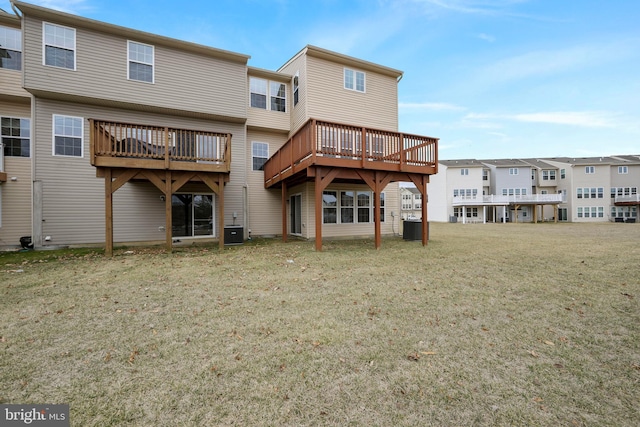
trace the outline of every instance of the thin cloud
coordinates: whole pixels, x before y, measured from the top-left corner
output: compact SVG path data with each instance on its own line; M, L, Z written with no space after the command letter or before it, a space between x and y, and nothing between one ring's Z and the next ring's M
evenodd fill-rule
M499 120L503 120L534 123L540 123L575 126L593 128L614 128L622 125L621 117L617 114L604 111L585 111L581 112L573 111L565 111L563 112L545 112L514 114L491 114L471 113L466 115L464 119L471 122L480 124Z
M453 104L445 103L430 102L418 103L402 103L403 102L399 103L399 109L412 110L440 111L462 111L466 108Z
M476 37L482 40L492 43L496 41L496 38L493 36L489 35L485 33L480 33L476 35Z

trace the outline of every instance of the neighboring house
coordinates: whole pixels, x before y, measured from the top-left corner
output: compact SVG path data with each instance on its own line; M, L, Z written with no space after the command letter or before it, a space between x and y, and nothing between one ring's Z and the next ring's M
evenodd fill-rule
M422 195L415 187L404 187L400 187L401 203L401 220L413 220L422 218L422 206L423 202Z
M432 177L429 186L429 217L431 221L484 222L504 222L508 221L527 222L551 221L590 222L606 221L635 222L640 208L640 155L625 155L620 156L585 158L565 158L466 160L440 160L438 174Z
M315 240L317 250L322 248L322 237L374 236L377 248L382 235L394 233L390 212L399 202L399 181L412 182L424 198L429 178L437 172L437 139L399 133L397 86L403 72L312 46L306 46L276 72L248 66L249 56L134 30L16 1L21 18L0 13L0 44L4 46L0 79L3 156L0 171L0 246L15 245L21 236L31 236L35 246L104 243L111 254L114 242L165 241L170 248L173 239L215 238L223 245L228 232L239 233L241 240L253 236L293 235ZM427 241L427 227L423 227L423 245Z

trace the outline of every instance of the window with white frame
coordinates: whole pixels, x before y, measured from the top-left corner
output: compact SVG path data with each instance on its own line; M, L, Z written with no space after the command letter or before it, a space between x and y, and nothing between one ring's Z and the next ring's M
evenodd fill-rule
M269 146L267 143L259 142L252 142L252 167L253 171L264 171L264 165L268 159L269 153Z
M76 29L49 23L43 22L44 65L76 70Z
M505 196L514 196L527 195L527 189L525 188L503 188L502 191L502 195Z
M3 151L5 157L30 157L30 119L23 118L1 117L0 120L1 127L0 138L0 142L2 143Z
M489 175L489 170L484 169L483 172L482 176L483 180L484 181L488 181Z
M594 199L599 198L601 199L604 198L604 187L588 187L582 188L578 187L576 190L576 197L579 199L583 198L586 199L590 198Z
M462 176L466 176L469 175L469 169L467 168L462 168L460 171Z
M561 169L560 172L560 177L561 179L565 179L566 177L566 169Z
M133 80L151 83L154 83L154 46L140 43L132 41L128 41L128 79Z
M339 191L333 190L325 190L323 193L322 208L324 224L341 224L370 223L374 221L375 215L375 209L373 197L373 193L369 191L343 190ZM385 193L380 193L380 208L381 222L384 222L385 214Z
M344 88L360 92L365 92L365 79L366 81L365 73L360 71L356 71L351 69L345 68L344 71Z
M265 79L250 77L250 103L251 107L280 112L286 112L286 84L278 82L269 81Z
M509 174L512 175L518 175L519 173L519 169L517 168L509 168Z
M628 166L618 166L618 174L628 174Z
M556 171L554 170L542 170L542 177L543 181L554 180L556 180Z
M585 174L595 174L595 167L593 166L586 166L585 169Z
M293 79L293 103L295 107L299 101L299 72L296 72L296 73Z
M22 58L22 32L18 29L0 26L0 68L16 70L21 70Z
M53 155L60 156L83 157L83 118L59 115L53 115Z

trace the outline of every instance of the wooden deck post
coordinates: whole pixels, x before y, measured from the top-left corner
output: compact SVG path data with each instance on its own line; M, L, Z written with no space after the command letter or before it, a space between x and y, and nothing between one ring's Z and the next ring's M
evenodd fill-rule
M165 199L165 233L167 249L167 252L172 253L172 176L171 171L165 171L165 187L164 191Z
M225 221L224 216L224 178L222 174L218 174L218 186L219 190L218 195L219 203L219 211L218 215L219 225L219 248L221 251L224 250L224 225Z
M282 220L282 238L283 242L287 242L287 208L286 203L287 187L286 182L283 182L281 192L282 192L281 197Z
M427 185L429 181L429 177L426 175L422 175L422 190L421 194L422 202L422 245L427 246L429 238L429 231L427 209L428 198L427 189Z
M320 172L320 168L317 168L315 178L315 247L317 251L322 251L322 191L323 193L322 185L322 181Z
M105 171L105 238L105 255L109 257L113 257L113 202L112 179L112 172L111 168L106 168Z

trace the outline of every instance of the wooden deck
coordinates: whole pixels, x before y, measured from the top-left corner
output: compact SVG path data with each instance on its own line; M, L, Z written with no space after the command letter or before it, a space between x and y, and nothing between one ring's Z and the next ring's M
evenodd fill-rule
M296 180L303 181L314 176L312 167L344 168L343 172L360 170L377 171L402 174L396 180L401 180L409 174L430 175L437 173L437 138L371 129L321 121L311 119L276 152L264 165L265 188L279 187L284 180L290 184Z
M105 253L110 257L113 252L113 193L131 180L146 180L155 185L163 195L165 200L166 234L167 247L170 252L172 245L172 195L187 183L195 181L205 183L218 197L218 232L220 248L224 248L224 184L229 181L231 157L231 134L153 126L90 119L90 160L92 165L96 167L96 176L105 178Z
M376 249L381 246L380 194L389 183L401 181L414 183L426 202L429 176L437 173L437 138L386 131L310 119L272 156L268 159L264 166L264 188L281 188L282 196L282 230L283 240L287 238L287 226L286 205L287 189L302 182L311 181L315 182L315 230L316 250L322 250L322 192L333 182L365 183L372 190L374 198L375 240ZM426 245L428 240L427 213L427 203L422 203L423 226L422 231L422 244Z

